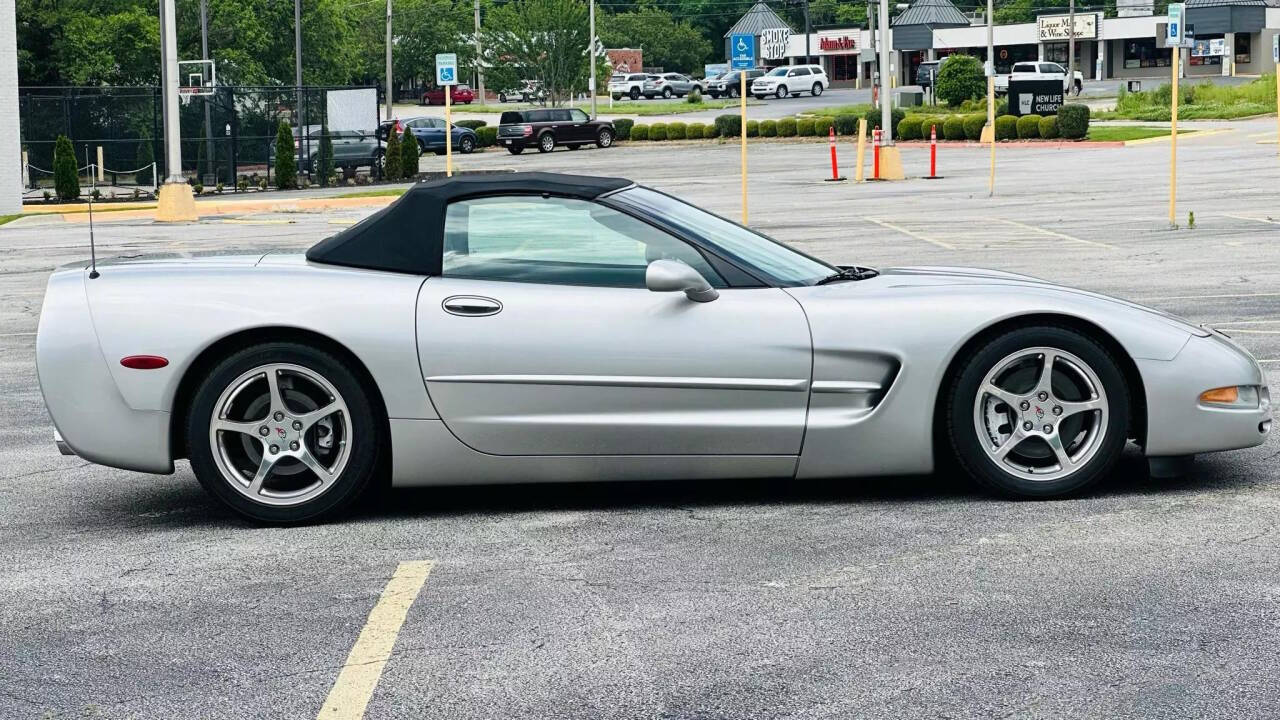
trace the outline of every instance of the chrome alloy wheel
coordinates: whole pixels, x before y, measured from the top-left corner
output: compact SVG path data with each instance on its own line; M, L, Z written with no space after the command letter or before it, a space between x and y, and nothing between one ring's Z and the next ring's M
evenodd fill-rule
M1024 480L1049 481L1067 477L1086 465L1097 453L1106 434L1110 411L1103 383L1093 369L1076 355L1051 347L1033 347L1020 350L1005 357L985 376L975 397L973 419L978 438L988 456L1002 471Z
M217 399L209 426L209 439L215 464L228 485L255 503L286 507L304 504L329 491L348 463L353 435L351 419L346 403L334 385L314 371L296 364L274 363L253 368L230 382Z

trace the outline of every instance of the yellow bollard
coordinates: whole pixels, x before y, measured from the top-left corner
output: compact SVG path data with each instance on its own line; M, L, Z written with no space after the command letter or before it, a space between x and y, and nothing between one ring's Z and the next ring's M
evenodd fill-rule
M865 117L860 117L858 123L857 137L856 164L855 182L860 183L864 181L864 167L866 143L867 124Z

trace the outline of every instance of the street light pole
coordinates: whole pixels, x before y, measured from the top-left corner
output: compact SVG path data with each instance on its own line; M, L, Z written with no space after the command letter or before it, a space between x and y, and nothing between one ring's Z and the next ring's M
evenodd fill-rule
M994 190L995 162L995 104L994 83L995 71L993 34L994 10L994 0L987 0L987 65L986 69L987 79L987 124L990 135L990 151L989 196L993 196Z
M211 131L211 113L207 97L203 100L204 110L204 126L206 142L206 158L207 170L211 170L214 164L213 153L213 143ZM208 50L208 7L207 0L200 0L201 39L202 60L208 61L209 57Z
M482 48L480 16L480 0L475 0L474 5L474 43L475 47L477 86L481 105L485 104L485 96L484 75L482 63Z
M884 145L893 145L891 114L891 95L885 93L885 75L890 65L890 49L891 45L888 41L889 25L889 7L888 0L880 0L879 16L880 40L880 59L881 77L880 90L881 112L881 126Z
M161 52L163 125L166 175L164 185L159 189L156 216L156 221L191 221L198 218L191 186L185 180L182 171L179 101L179 74L177 53L175 0L161 0L159 9Z
M1069 0L1069 17L1068 40L1068 62L1067 85L1064 92L1074 87L1075 33L1075 0Z
M595 26L595 0L589 0L589 42L588 53L589 73L588 90L590 97L590 115L592 120L596 119L597 112L596 83L596 52L597 48Z
M391 119L393 115L392 82L392 4L391 0L387 0L386 5L385 55L385 86L384 91L385 119Z
M808 64L811 60L810 40L811 28L809 6L809 0L803 0L803 7L805 27L805 63Z

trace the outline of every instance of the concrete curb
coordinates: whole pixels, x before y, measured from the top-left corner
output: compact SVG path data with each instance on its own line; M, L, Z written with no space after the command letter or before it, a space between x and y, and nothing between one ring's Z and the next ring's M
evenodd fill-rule
M399 196L374 196L353 198L332 197L322 198L293 198L272 200L266 199L211 201L197 202L197 210L200 218L225 215L276 212L302 212L312 210L343 208L382 207L395 200ZM144 219L154 219L156 210L154 205L130 210L114 210L108 213L94 214L97 222ZM60 213L66 222L88 223L88 211L78 210ZM55 212L31 213L32 216L41 215L60 214Z

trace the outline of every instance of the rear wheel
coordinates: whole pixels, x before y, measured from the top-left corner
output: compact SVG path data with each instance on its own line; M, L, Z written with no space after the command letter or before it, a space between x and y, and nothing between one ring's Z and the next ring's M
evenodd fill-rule
M667 87L662 91L662 95L664 99L669 99L673 96L673 92L671 88Z
M1015 329L987 344L962 368L951 388L947 411L950 440L963 467L982 484L1007 495L1022 497L1055 497L1079 491L1110 473L1125 446L1130 419L1130 399L1128 386L1115 358L1097 341L1072 329L1054 326L1034 326Z
M369 392L342 360L310 346L289 342L277 342L248 347L219 363L197 390L187 422L188 453L197 479L210 493L242 515L260 521L278 523L304 522L339 512L354 502L369 485L377 465L382 429L375 411L368 401Z
M540 136L538 142L538 148L540 153L548 153L554 150L556 143L555 137L549 131Z
M506 103L508 100L507 95L503 92L499 92L498 99L500 103Z
M524 148L520 146L508 146L507 149L509 153L514 155L518 155L522 153Z
M811 94L815 97L819 96L823 93L824 89L820 82L815 82L811 89Z

